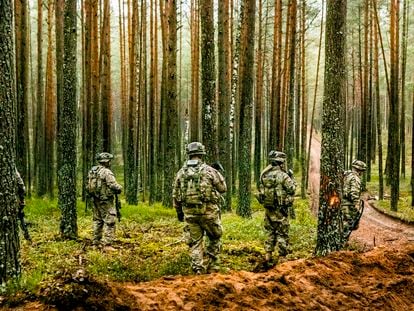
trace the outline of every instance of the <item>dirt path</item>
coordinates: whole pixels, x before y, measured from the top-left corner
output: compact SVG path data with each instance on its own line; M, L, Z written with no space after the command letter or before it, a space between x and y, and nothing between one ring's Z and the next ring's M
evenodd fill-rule
M351 240L359 242L365 250L371 249L376 246L385 245L392 245L414 240L414 226L407 225L399 221L389 217L375 210L371 205L374 203L365 199L365 208L358 230L354 231L351 236ZM321 147L319 139L314 136L312 142L310 165L309 190L311 194L312 210L315 215L318 207L320 175L320 157Z

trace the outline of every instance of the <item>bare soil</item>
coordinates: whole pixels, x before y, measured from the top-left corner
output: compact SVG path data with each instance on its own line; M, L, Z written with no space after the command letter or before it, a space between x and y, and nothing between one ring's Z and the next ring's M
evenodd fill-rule
M197 276L183 276L165 277L156 281L140 283L111 283L101 284L82 274L59 276L54 283L44 289L34 300L15 310L209 310L414 310L414 227L401 223L378 212L367 203L359 229L352 234L351 240L361 245L364 252L344 251L334 253L326 257L296 260L283 263L263 273L235 272ZM319 179L319 158L320 146L315 141L312 149L310 186L314 211L317 210L318 198L317 194Z

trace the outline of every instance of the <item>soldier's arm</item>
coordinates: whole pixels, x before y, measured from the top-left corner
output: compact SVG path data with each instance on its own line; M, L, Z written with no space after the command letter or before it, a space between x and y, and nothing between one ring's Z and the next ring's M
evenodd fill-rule
M296 185L295 181L286 174L285 178L284 179L284 186L285 190L288 195L294 195L296 189Z
M116 182L115 176L114 175L111 171L107 170L105 180L106 183L109 188L110 189L116 194L117 194L121 193L122 189L122 186Z
M185 220L184 219L184 215L182 207L182 204L180 196L180 176L181 176L180 172L179 172L176 177L173 184L173 205L176 210L178 220L181 221Z
M214 169L211 170L213 177L213 184L219 193L225 193L227 190L227 186L224 178L221 173Z
M354 203L358 203L360 198L361 186L361 184L357 177L353 176L350 181L350 186L349 199Z

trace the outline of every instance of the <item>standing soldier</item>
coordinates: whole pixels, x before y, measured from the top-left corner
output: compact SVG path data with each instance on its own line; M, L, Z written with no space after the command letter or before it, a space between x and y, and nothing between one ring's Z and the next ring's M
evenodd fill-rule
M286 160L286 153L271 150L269 154L269 160L270 164L263 170L260 177L259 192L258 199L265 209L264 227L267 237L265 241L265 248L266 254L265 259L267 264L272 264L273 259L272 254L277 243L279 256L286 256L291 252L289 244L289 227L288 210L293 201L293 197L296 188L296 184L288 174L283 170L283 165Z
M114 196L122 192L122 187L117 183L113 173L110 169L110 162L113 158L112 154L104 152L97 155L96 159L99 164L91 169L88 174L88 179L87 190L94 203L93 212L93 243L98 246L101 242L104 228L103 244L106 245L108 250L114 250L110 245L114 240L115 236L115 224L117 213L114 203Z
M191 249L192 267L193 271L197 274L215 272L219 270L219 255L221 246L220 239L222 235L222 229L220 215L219 201L222 193L226 192L227 188L224 178L217 170L203 162L203 155L206 154L204 145L199 142L193 142L187 145L186 152L189 158L177 174L174 182L173 201L179 221L185 221L190 236L189 245ZM204 246L204 237L206 234L208 238L208 244L206 250Z
M20 174L16 169L17 191L18 205L18 216L20 224L20 226L22 230L24 238L29 242L31 242L32 241L29 233L25 219L24 209L26 204L25 201L26 188Z
M359 225L359 220L362 215L363 209L363 205L360 204L361 188L361 177L363 173L366 169L366 165L363 161L357 160L352 161L352 171L345 171L344 176L344 183L342 204L342 214L343 224L342 224L344 243L346 243L352 231L357 229Z

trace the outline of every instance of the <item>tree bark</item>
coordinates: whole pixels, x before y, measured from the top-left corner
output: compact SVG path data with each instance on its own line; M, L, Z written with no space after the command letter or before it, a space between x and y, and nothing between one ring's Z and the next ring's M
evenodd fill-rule
M64 237L73 239L77 237L77 220L76 197L76 162L77 164L76 149L77 109L77 9L77 0L66 0L64 4L64 47L63 66L65 69L62 76L63 96L63 103L59 106L60 126L58 132L58 149L60 153L58 156L59 160L57 169L58 181L58 205L61 211L61 215L60 232Z
M343 244L340 227L340 214L342 190L342 181L344 165L344 123L345 101L346 65L345 58L346 53L345 49L346 45L346 24L347 0L327 0L327 7L326 28L325 45L325 64L324 93L322 117L321 175L318 220L317 243L315 253L318 255L324 255L342 248Z
M0 49L0 121L0 158L0 185L1 189L0 196L0 286L5 286L7 281L13 278L17 278L21 274L19 231L17 220L17 214L18 208L17 203L16 192L17 186L15 170L15 150L17 124L16 119L16 110L17 112L14 58L15 54L13 39L13 8L12 1L6 0L0 0L0 36L1 40Z
M242 14L243 18L241 31L240 62L240 72L239 70L240 83L239 87L240 93L240 123L239 146L238 150L239 154L239 200L237 208L237 214L243 217L251 217L250 195L251 191L251 164L252 128L253 96L253 84L254 44L255 22L255 0L244 0L243 12Z

